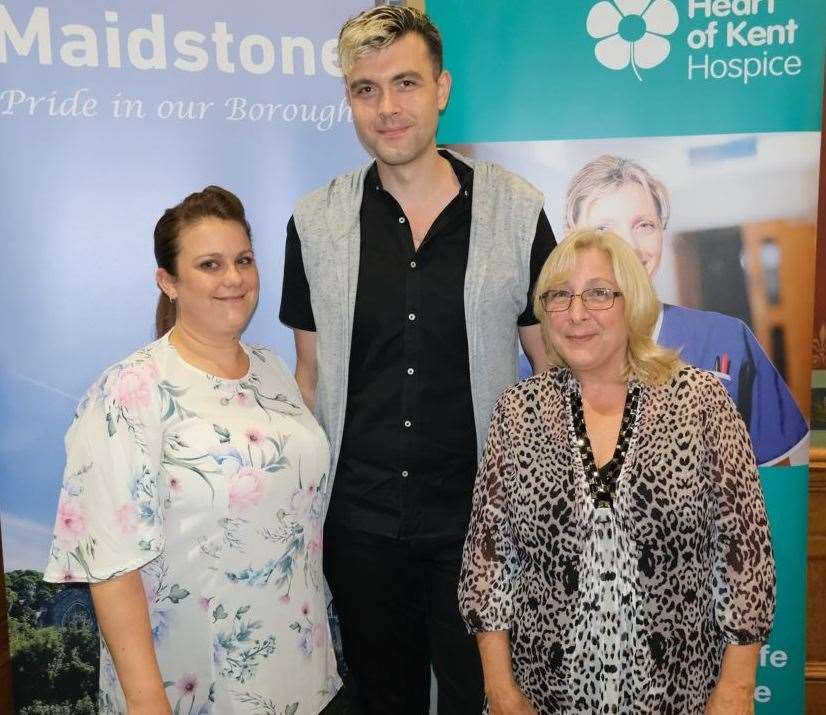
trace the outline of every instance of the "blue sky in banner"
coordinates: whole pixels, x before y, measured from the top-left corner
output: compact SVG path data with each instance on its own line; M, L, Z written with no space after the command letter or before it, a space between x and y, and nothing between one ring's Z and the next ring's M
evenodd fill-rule
M278 323L285 226L296 198L333 176L368 159L355 136L331 52L341 23L369 3L353 0L309 0L286 3L263 2L129 3L117 0L77 3L0 1L0 183L4 188L2 232L8 254L0 298L6 308L0 358L0 485L5 567L43 567L63 466L63 436L80 395L103 368L151 339L156 290L153 281L152 230L163 209L212 182L236 191L248 208L262 279L261 301L246 339L272 345L291 362L293 351L291 333Z
M819 131L824 48L826 44L826 3L807 0L586 0L562 3L533 0L510 3L493 2L463 3L447 0L429 0L426 7L445 35L445 64L460 79L440 127L439 139L445 143L629 136L654 136L769 131Z

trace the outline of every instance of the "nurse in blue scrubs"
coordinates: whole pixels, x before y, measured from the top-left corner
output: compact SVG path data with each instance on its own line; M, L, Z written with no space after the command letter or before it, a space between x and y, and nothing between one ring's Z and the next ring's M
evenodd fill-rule
M808 426L786 384L747 325L740 320L723 314L663 304L654 337L663 346L681 350L681 358L686 362L714 373L727 389L748 427L758 464L769 465L782 463L805 464L808 460ZM631 243L652 277L660 264L664 231L668 221L670 208L667 190L663 184L636 162L605 154L587 164L571 179L566 199L566 233L574 228L594 227L610 230Z

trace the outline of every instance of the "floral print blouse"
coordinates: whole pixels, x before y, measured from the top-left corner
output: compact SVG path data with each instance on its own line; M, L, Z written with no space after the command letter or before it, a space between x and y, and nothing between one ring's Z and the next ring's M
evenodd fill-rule
M303 404L296 384L280 358L267 349L243 346L250 359L249 373L237 380L218 378L190 365L180 358L166 335L107 370L82 400L66 439L67 459L50 556L44 579L55 582L99 582L138 568L142 575L157 657L173 712L195 715L242 713L312 715L319 712L340 688L327 620L321 564L323 515L328 495L329 445L320 427ZM109 653L101 639L100 713L126 713L126 706Z

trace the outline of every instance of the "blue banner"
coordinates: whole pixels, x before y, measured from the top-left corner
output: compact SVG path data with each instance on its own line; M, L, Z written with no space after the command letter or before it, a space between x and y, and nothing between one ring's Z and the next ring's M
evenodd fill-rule
M4 186L3 233L9 256L0 295L6 307L0 358L0 503L5 567L14 636L17 708L35 701L68 704L72 713L85 713L80 692L52 691L41 674L27 670L48 638L60 639L47 628L64 626L77 614L92 619L88 604L72 588L63 591L38 583L48 552L64 461L63 437L81 395L105 367L153 339L156 297L151 232L164 209L211 183L235 191L247 208L261 276L261 299L245 339L273 346L290 363L293 358L292 333L278 323L285 228L297 197L368 159L355 136L335 53L341 23L365 7L361 0L309 0L299 3L248 2L231 4L211 0L195 3L64 2L12 0L0 3L0 182ZM86 676L77 675L71 687L81 689Z

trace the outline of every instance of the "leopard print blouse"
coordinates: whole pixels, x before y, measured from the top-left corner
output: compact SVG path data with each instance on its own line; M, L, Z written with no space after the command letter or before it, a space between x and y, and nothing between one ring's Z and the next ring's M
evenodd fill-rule
M633 436L622 468L610 518L594 507L578 451L573 443L569 391L580 389L568 369L552 368L506 390L498 400L476 482L459 588L460 610L471 632L509 630L514 674L519 686L540 713L702 713L717 678L725 645L766 641L772 624L775 600L774 563L763 496L747 432L728 394L714 375L686 366L669 383L643 387ZM616 646L622 691L612 707L606 700L603 653L588 649L601 639ZM610 589L603 588L611 561L615 560Z

